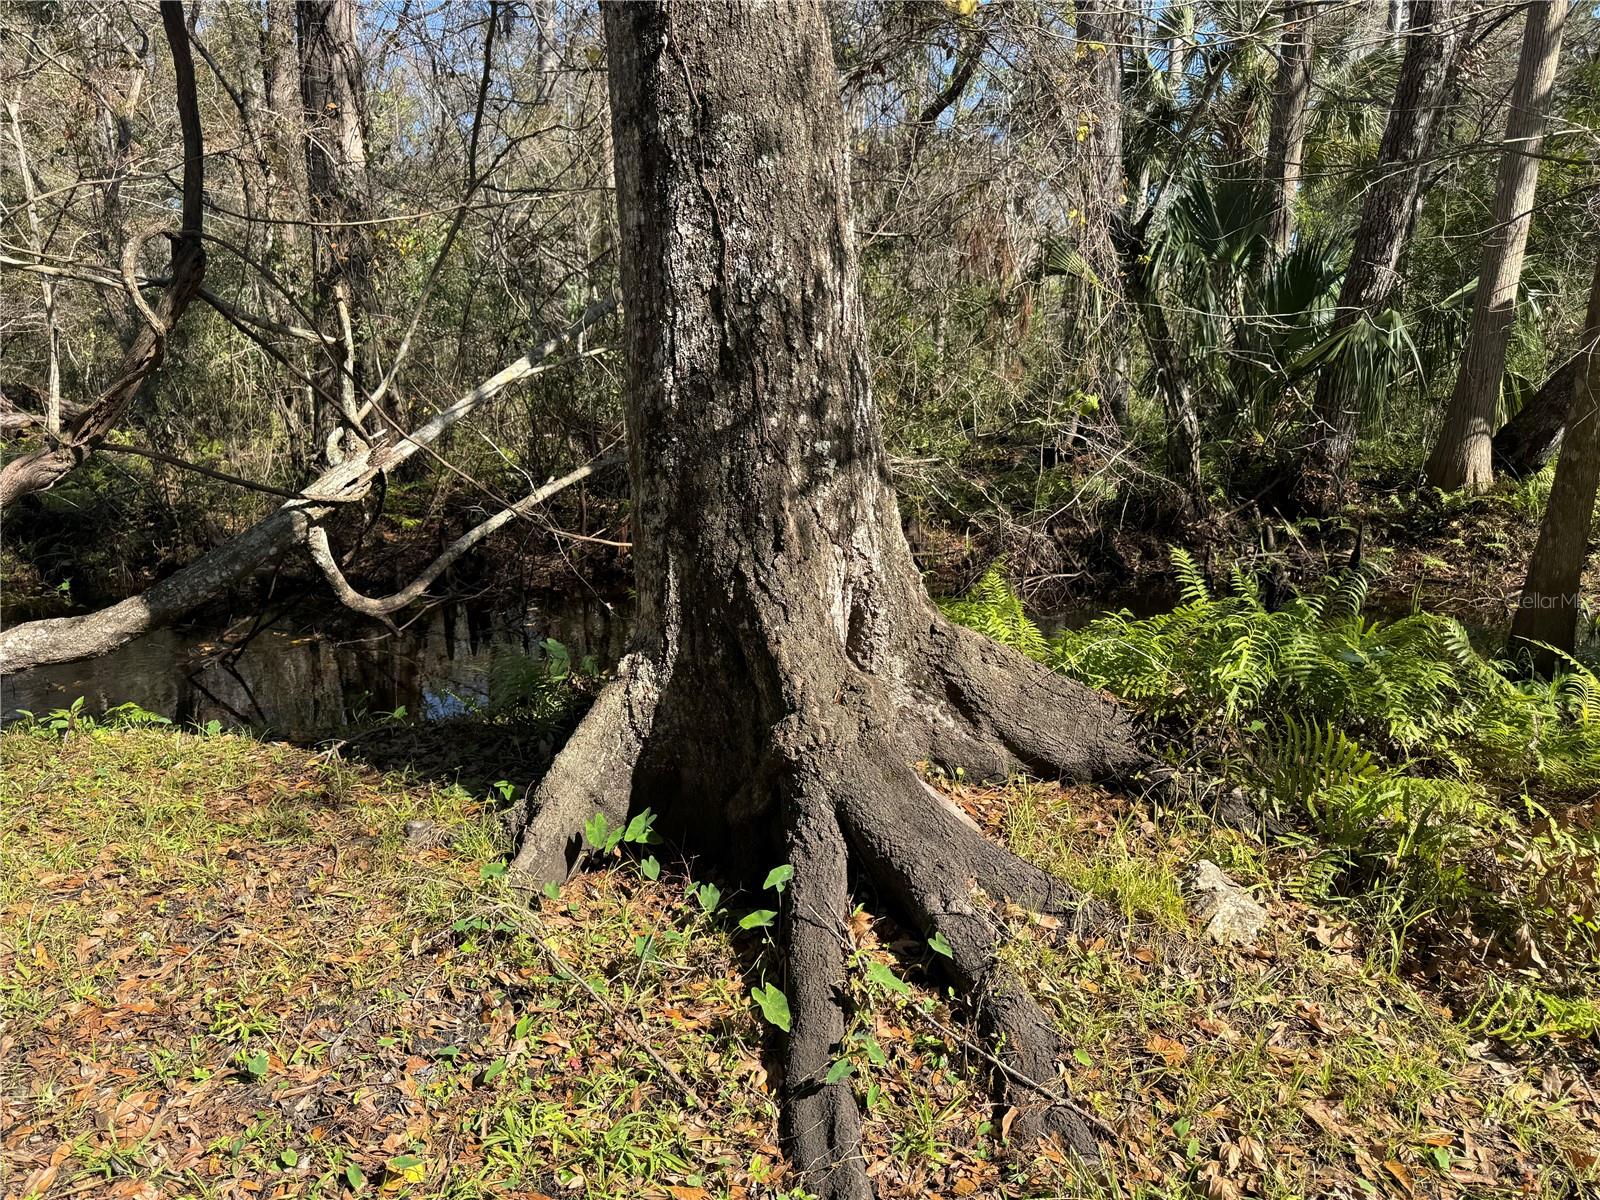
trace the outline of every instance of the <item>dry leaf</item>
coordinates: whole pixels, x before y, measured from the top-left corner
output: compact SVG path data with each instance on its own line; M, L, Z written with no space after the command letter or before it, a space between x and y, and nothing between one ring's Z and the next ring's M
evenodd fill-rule
M1169 1067L1180 1067L1187 1061L1189 1053L1186 1047L1174 1039L1160 1035L1152 1035L1145 1044L1145 1050L1162 1058Z
M1412 1178L1408 1169L1401 1163L1393 1158L1384 1162L1384 1167L1400 1184L1409 1194L1413 1189Z

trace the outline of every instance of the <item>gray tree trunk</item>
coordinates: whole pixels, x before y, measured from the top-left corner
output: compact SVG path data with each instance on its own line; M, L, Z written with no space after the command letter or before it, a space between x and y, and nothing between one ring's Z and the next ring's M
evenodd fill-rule
M304 114L307 206L313 221L313 308L319 315L319 332L337 339L337 355L318 376L318 392L347 426L360 431L359 409L367 374L365 346L371 302L371 263L373 243L364 221L371 214L365 131L365 96L358 39L358 10L355 0L299 0L295 12L300 64L300 89Z
M1370 320L1384 308L1398 284L1397 268L1408 240L1412 214L1439 111L1439 100L1457 35L1452 26L1453 0L1414 0L1406 16L1406 50L1380 147L1374 181L1364 197L1349 264L1340 291L1332 332L1338 333L1358 321ZM1349 466L1355 449L1364 400L1358 375L1343 361L1325 368L1318 380L1310 440L1300 466L1295 495L1300 505L1314 512L1331 512L1343 499Z
M1560 666L1559 656L1550 647L1570 654L1575 650L1582 605L1579 589L1586 561L1600 478L1600 266L1598 262L1589 300L1567 424L1546 513L1512 628L1512 649L1526 651L1539 671L1548 673Z
M1443 428L1426 470L1431 484L1445 490L1485 491L1493 482L1492 442L1509 338L1537 185L1546 111L1555 77L1564 25L1569 7L1567 0L1537 0L1527 6L1526 26L1510 106L1496 192L1493 225L1485 242L1465 354Z
M1083 688L943 620L927 600L901 531L873 401L850 213L849 163L829 33L821 1L705 3L604 5L629 370L625 404L633 495L639 631L632 649L529 802L512 876L529 884L565 879L581 858L583 825L599 810L616 823L647 803L667 838L754 879L784 860L795 870L784 901L783 962L769 981L785 990L793 1017L781 1092L783 1138L807 1189L829 1200L870 1197L851 1088L824 1078L843 1048L847 865L853 861L914 927L949 941L951 981L972 1000L982 1039L1008 1066L992 1078L999 1102L1017 1106L1014 1140L1054 1132L1089 1154L1095 1137L1060 1091L1059 1044L1045 1015L993 956L992 918L972 887L1038 909L1069 903L1061 884L994 845L923 784L911 764L930 759L986 776L1017 766L1051 775L1116 776L1144 763L1119 709Z
M1267 150L1267 177L1272 213L1267 236L1278 257L1288 250L1293 232L1294 205L1303 167L1307 107L1312 79L1313 17L1316 9L1313 0L1285 0L1279 56Z

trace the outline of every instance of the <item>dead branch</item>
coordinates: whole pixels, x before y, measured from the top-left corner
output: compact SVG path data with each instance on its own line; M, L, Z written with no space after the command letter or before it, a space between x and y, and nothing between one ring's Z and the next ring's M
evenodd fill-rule
M137 596L89 614L32 621L0 630L0 672L9 673L40 665L75 661L106 653L143 634L176 621L270 561L304 543L310 527L369 488L376 477L389 473L441 436L449 428L510 387L560 364L544 362L616 308L614 296L593 303L578 321L484 381L394 444L376 443L325 472L304 489L304 498L288 501L241 534Z
M437 558L406 586L386 597L368 597L358 592L349 584L332 552L324 522L314 522L307 532L307 543L312 557L343 604L357 612L383 619L420 598L442 573L483 540L516 518L525 516L558 492L620 461L616 456L594 460L538 488L527 497L477 525L451 543Z

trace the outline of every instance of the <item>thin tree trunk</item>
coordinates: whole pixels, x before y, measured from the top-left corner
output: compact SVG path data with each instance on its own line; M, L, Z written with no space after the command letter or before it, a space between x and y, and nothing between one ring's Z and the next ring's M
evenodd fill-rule
M1600 266L1597 262L1572 392L1570 413L1545 516L1511 631L1512 650L1527 652L1537 670L1549 674L1560 666L1559 650L1571 655L1576 649L1578 626L1583 607L1579 589L1585 566L1600 480Z
M1126 362L1128 316L1113 226L1129 221L1130 196L1123 169L1122 88L1122 44L1127 40L1129 23L1123 8L1106 0L1081 0L1077 7L1077 40L1086 50L1091 85L1093 118L1084 148L1086 154L1079 243L1098 280L1095 296L1098 318L1084 339L1072 328L1081 322L1083 306L1064 314L1063 338L1069 345L1083 343L1093 367L1094 389L1123 439L1132 436ZM1070 304L1070 289L1065 289L1064 301Z
M1397 46L1407 27L1408 17L1406 0L1387 0L1387 7L1385 28L1391 43Z
M982 1041L1006 1067L991 1078L999 1102L1015 1109L1011 1138L1023 1145L1048 1132L1091 1154L1095 1134L1060 1089L1060 1042L1045 1014L997 959L988 896L1047 911L1071 902L1062 885L993 844L923 784L911 764L931 758L982 776L1019 765L1047 774L1114 775L1145 763L1116 707L1057 675L943 620L927 600L903 536L873 402L850 216L849 161L827 21L820 0L726 2L604 5L629 371L624 408L630 449L638 623L634 645L529 802L511 875L525 885L564 880L583 855L582 829L598 810L617 823L648 802L666 838L759 881L782 860L794 869L783 903L782 959L767 968L792 1012L780 1097L782 1138L807 1190L828 1200L864 1200L873 1193L858 1146L859 1116L850 1086L826 1080L848 1028L843 999L852 862L913 927L950 944L949 979L972 1002Z
M143 385L164 360L167 340L202 285L206 258L202 237L203 210L204 150L192 57L182 4L175 0L164 0L159 8L174 67L176 104L182 130L184 157L180 228L175 234L159 225L135 236L123 251L122 274L129 298L138 310L138 325L117 367L113 380L76 418L67 434L46 447L10 460L0 471L0 509L24 496L49 488L87 459L121 419ZM139 254L146 243L164 232L172 235L171 279L154 308L143 299L135 278Z
M1267 182L1272 206L1268 238L1278 257L1287 252L1293 234L1295 201L1303 166L1307 105L1311 88L1314 3L1310 0L1285 0L1273 108L1267 148Z
M1165 424L1164 463L1166 475L1182 495L1182 505L1192 514L1202 512L1206 507L1201 454L1202 435L1198 409L1191 382L1191 369L1181 343L1174 335L1160 297L1154 294L1134 253L1124 247L1123 259L1134 262L1127 274L1128 294L1143 324L1144 340L1154 365L1157 387L1162 399Z
M1372 320L1386 305L1398 285L1397 269L1407 243L1413 208L1438 116L1438 104L1454 42L1453 0L1415 0L1407 14L1406 49L1380 148L1374 181L1364 197L1349 264L1341 288L1331 333L1339 333L1359 321ZM1296 488L1298 503L1312 512L1330 513L1342 502L1365 401L1358 374L1349 367L1348 356L1325 367L1317 383L1310 443L1301 462Z
M315 306L312 279L310 229L302 223L308 216L306 125L299 79L299 56L296 39L296 8L294 0L266 0L260 34L261 86L254 118L263 140L267 165L264 202L269 218L265 231L264 260L277 263L277 273L292 294L306 298L308 309ZM303 381L318 370L301 347L287 349L300 377L276 386L277 402L285 425L290 459L298 475L308 473L320 458L317 436L318 405L315 388ZM300 314L286 297L254 275L255 310L283 323L294 323ZM315 352L325 370L328 351L320 345Z
M1440 489L1479 492L1493 483L1492 441L1506 356L1537 184L1546 110L1554 83L1568 0L1537 0L1527 6L1526 25L1506 129L1506 139L1496 189L1494 224L1485 243L1465 354L1442 432L1426 469L1431 483Z
M333 398L340 419L354 432L362 430L358 412L368 374L366 343L370 330L372 240L365 222L370 213L365 126L364 89L357 32L358 12L355 0L300 0L296 9L301 94L304 111L307 205L312 221L314 307L320 314L319 331L336 339L340 354L319 377L318 390L324 398Z
M48 276L41 278L41 294L46 340L47 365L43 428L47 435L54 437L61 432L62 410L60 367L60 331L56 311L56 283ZM18 170L23 187L25 207L34 254L44 260L45 245L36 200L36 189L24 139L18 102L9 98L6 106L16 151Z

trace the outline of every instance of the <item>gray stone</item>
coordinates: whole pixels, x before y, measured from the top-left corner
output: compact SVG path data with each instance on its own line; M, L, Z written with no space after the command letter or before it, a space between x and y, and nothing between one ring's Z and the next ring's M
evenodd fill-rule
M1267 923L1268 915L1265 908L1214 863L1203 859L1195 863L1185 882L1186 900L1207 941L1226 946L1243 946L1253 944Z

